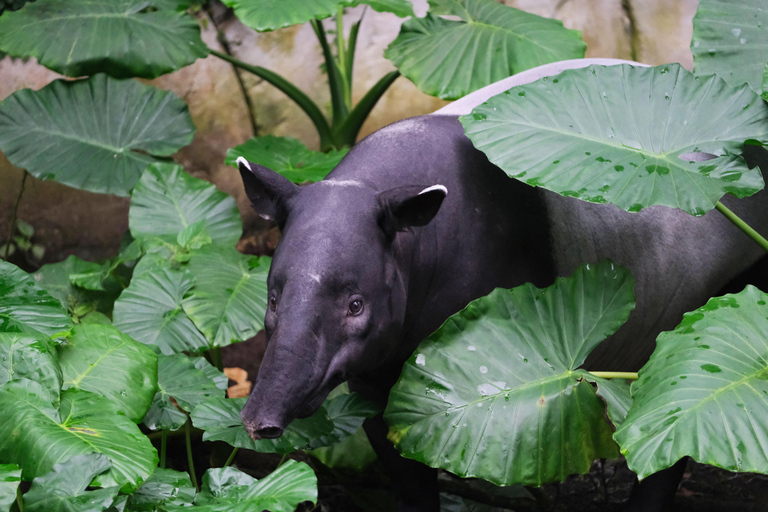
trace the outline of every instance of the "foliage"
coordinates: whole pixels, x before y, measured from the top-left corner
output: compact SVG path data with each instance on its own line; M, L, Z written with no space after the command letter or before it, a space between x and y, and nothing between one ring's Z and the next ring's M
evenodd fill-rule
M332 97L328 115L297 87L275 73L206 48L183 0L41 0L0 2L0 50L19 57L35 57L47 67L79 80L57 80L38 91L20 90L0 103L0 148L11 162L36 176L88 190L130 197L130 236L110 262L88 262L71 257L31 275L0 261L0 462L0 490L0 510L16 500L19 478L33 482L21 499L27 510L182 510L293 510L300 501L317 499L316 480L309 467L291 460L259 482L233 468L209 468L199 492L191 463L187 473L164 468L167 431L196 425L208 440L222 440L233 446L286 454L298 449L317 449L350 438L378 410L352 393L332 397L312 417L293 422L279 440L252 441L239 421L243 400L223 397L226 380L216 366L219 347L253 336L262 326L269 259L241 255L234 248L242 227L233 199L167 161L170 155L191 141L194 131L187 107L178 97L128 78L160 76L210 53L277 86L302 108L319 131L322 156L291 139L257 137L229 151L227 163L241 156L273 168L296 183L322 179L354 142L365 117L401 72L427 93L456 98L520 70L585 53L578 32L488 0L433 0L427 17L408 20L386 54L400 70L383 76L354 107L351 101L354 56L361 19L344 31L343 8L361 4L403 17L413 14L404 0L227 0L243 23L263 31L308 21L319 39ZM631 389L578 368L592 347L615 329L633 305L628 275L604 262L542 291L529 286L493 292L447 321L410 359L387 408L393 439L408 456L461 473L505 483L551 481L587 467L591 458L617 455L604 412L618 429L613 439L642 477L686 455L731 469L768 472L759 399L764 381L765 296L753 290L715 300L687 317L676 330L659 336L659 349ZM703 0L693 26L696 72L717 72L724 78L692 76L674 64L648 69L623 67L572 71L508 91L462 120L471 139L511 176L567 195L637 210L655 203L676 206L698 216L716 205L724 192L745 196L763 187L757 171L749 171L739 155L745 141L766 144L766 105L748 89L767 89L765 8ZM137 424L161 431L160 454ZM333 16L337 25L332 39L321 20ZM500 332L519 341L490 344ZM690 436L692 418L706 435ZM148 46L162 46L166 52L146 52ZM330 464L338 456L319 452ZM549 332L538 325L563 327Z
M697 78L678 65L644 68L624 65L619 66L592 66L588 69L568 70L551 79L547 78L509 90L475 109L461 120L472 143L511 176L531 185L544 187L564 195L598 203L610 202L632 212L654 204L679 208L693 215L704 215L727 192L742 198L763 188L763 180L758 168L750 170L739 153L747 138L768 139L768 112L763 101L746 85L734 89L717 76ZM696 161L695 153L705 153L718 158ZM553 114L544 118L536 114L544 107ZM727 128L721 124L724 118L730 120ZM525 147L524 151L509 149Z

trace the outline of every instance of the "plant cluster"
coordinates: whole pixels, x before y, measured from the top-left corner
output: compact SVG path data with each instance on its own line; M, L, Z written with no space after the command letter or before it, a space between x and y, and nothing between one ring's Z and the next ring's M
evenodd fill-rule
M430 94L453 99L517 72L553 61L583 57L585 46L575 30L488 0L433 0L427 17L408 19L385 54L399 69L383 77L354 107L351 102L354 54L360 20L345 33L342 15L346 7L362 4L401 16L413 15L406 0L225 0L244 24L262 32L309 21L319 37L331 90L332 111L329 117L300 90L272 71L244 63L202 44L199 27L183 0L38 0L0 17L0 50L17 57L36 57L42 65L78 80L57 80L38 91L20 90L0 103L0 148L11 162L37 177L88 190L130 197L129 228L119 254L107 262L85 262L74 256L30 274L0 261L0 442L0 510L178 510L189 505L201 510L293 510L300 501L317 500L316 479L308 465L291 460L260 481L228 466L208 469L198 489L190 454L188 472L164 467L167 432L193 426L204 431L204 440L222 440L237 448L283 453L332 445L357 431L363 419L378 412L353 394L335 394L313 417L293 422L279 440L252 441L239 422L243 399L225 398L220 347L251 337L262 327L269 258L242 255L233 248L242 230L235 202L208 183L191 177L167 158L192 140L194 126L181 99L132 78L154 78L212 54L269 81L302 107L317 128L324 153L312 152L293 139L257 136L227 153L229 163L241 155L299 182L322 179L343 156L373 105L400 72ZM659 339L656 351L631 388L617 375L580 369L590 351L624 322L634 305L632 276L619 266L607 262L583 267L545 290L526 285L477 299L428 338L406 364L385 411L392 440L403 454L463 476L478 476L499 484L539 484L587 470L594 459L624 456L642 478L686 456L735 471L768 472L766 418L768 354L767 296L754 288L712 300ZM763 48L768 40L768 11L753 0L735 6L714 0L702 0L693 26L697 76L677 66L585 68L510 89L461 119L470 140L513 178L591 202L611 202L631 212L657 203L700 215L715 207L746 229L718 200L727 192L743 198L763 187L759 169L749 169L740 154L745 142L758 145L768 141L768 107L755 91L768 86ZM321 20L335 16L336 36L332 43ZM146 433L159 430L159 453ZM19 480L33 482L22 496Z

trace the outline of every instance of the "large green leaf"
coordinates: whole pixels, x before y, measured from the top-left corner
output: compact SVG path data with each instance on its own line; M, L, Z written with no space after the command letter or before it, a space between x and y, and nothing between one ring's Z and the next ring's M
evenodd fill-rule
M0 459L14 461L22 467L24 479L30 479L43 475L52 470L54 465L67 460L76 455L96 452L105 454L112 462L112 468L98 479L98 485L105 487L117 485L125 492L131 492L153 473L158 461L157 452L135 424L118 410L109 399L94 393L73 389L62 392L60 405L58 409L47 399L48 393L36 382L24 379L10 382L0 387L0 410L4 411L0 422Z
M71 320L59 302L36 284L32 276L10 263L0 261L0 332L24 332L34 334L50 335L67 330L72 326Z
M316 413L307 418L295 420L287 427L281 437L274 439L264 439L256 441L249 436L242 423L240 412L245 404L247 397L230 399L220 398L211 398L199 404L192 412L190 416L195 427L204 430L203 440L216 441L223 441L235 447L246 448L259 452L287 454L299 449L307 449L319 447L315 444L318 438L322 436L330 436L333 432L335 427L324 406L320 408Z
M260 510L268 510L272 512L293 512L302 501L317 502L317 480L315 474L306 463L289 460L266 477L258 481L248 475L230 467L209 469L204 476L202 488L195 499L195 506L191 509L195 512L252 512ZM169 512L183 512L190 509L176 506L165 509Z
M700 0L693 22L693 36L691 45L694 61L694 73L699 74L709 74L716 73L733 86L738 86L747 83L756 91L760 91L763 68L768 58L768 8L763 0L742 0L738 2L727 0Z
M165 506L191 504L195 496L195 488L192 484L188 473L158 468L149 479L142 484L129 498L126 507L126 512L154 512L160 504Z
M192 141L194 127L186 105L172 92L160 90L133 80L116 80L100 73L85 80L70 81L56 80L37 91L25 89L13 93L0 104L0 148L11 163L42 179L53 179L71 186L91 191L127 196L146 167L157 160L152 156L168 156Z
M617 65L568 70L556 76L513 88L475 108L472 114L459 118L473 144L509 175L534 186L540 186L564 195L599 203L611 202L631 212L655 204L679 208L694 215L704 215L727 192L743 198L764 187L759 169L750 169L739 155L745 139L768 138L768 106L746 85L734 89L717 76L695 77L679 65L667 65L654 68ZM719 156L710 160L696 162L694 153L703 153Z
M295 183L302 183L308 181L321 181L336 166L347 153L349 149L335 150L325 153L310 150L298 140L290 137L278 137L270 135L248 139L245 143L228 150L225 160L226 164L236 166L236 158L242 157L251 162L267 167Z
M73 280L80 281L88 276L88 270L92 264L81 259L74 255L70 255L66 260L60 262L47 264L40 268L33 277L42 288L55 297L73 318L79 319L93 312L100 312L106 314L111 314L114 301L122 288L114 279L114 277L100 275L100 290L87 289L75 284ZM95 285L96 279L90 283ZM114 264L108 268L113 269Z
M62 373L58 362L57 355L50 338L18 333L0 333L0 385L12 380L25 379L33 380L50 392L54 400L58 401L59 392L62 384Z
M208 54L208 49L201 39L199 26L193 18L185 13L176 11L164 2L141 0L39 0L15 13L8 13L0 19L0 49L15 57L36 57L39 63L66 76L77 77L99 73L106 73L117 78L132 77L153 78L183 67Z
M403 75L409 78L425 93L445 99L457 99L485 86L527 69L553 62L584 57L586 48L579 31L565 29L559 20L544 18L501 4L493 0L430 0L431 9L425 18L412 18L403 24L399 35L385 51L385 57L391 60ZM436 15L451 15L460 17L460 21L445 19Z
M246 256L238 252L232 247L222 247L207 245L191 253L191 259L188 268L195 279L195 285L182 302L184 310L197 327L207 338L212 346L224 346L247 339L255 335L262 329L267 299L267 286L266 282L271 258L265 257Z
M672 331L662 333L657 340L657 347L649 361L639 372L639 380L632 385L634 405L615 436L630 466L641 478L673 464L682 457L687 455L698 461L734 471L768 473L768 409L768 322L768 295L749 285L742 293L713 298L704 307L685 315L681 324Z
M336 13L340 2L339 0L223 0L224 4L234 9L234 13L242 23L258 31L270 31L296 24L300 24L315 19L324 19Z
M129 287L125 289L114 305L113 322L116 328L140 342L157 346L164 354L168 355L184 351L198 352L208 348L208 342L184 312L181 304L184 297L194 285L191 275L185 271L176 271L165 268L158 268L151 272L144 272L132 279Z
M382 412L380 407L373 403L363 399L356 393L343 393L326 399L324 406L329 417L334 424L334 429L329 435L319 436L311 443L311 447L322 447L332 445L352 435L361 428L364 420Z
M470 303L465 309L448 319L441 328L424 341L405 365L400 378L391 391L384 417L390 426L390 436L403 455L463 476L476 476L500 485L519 483L535 485L564 479L569 474L587 472L595 459L618 457L618 447L611 441L612 430L604 418L605 406L586 379L586 372L576 369L598 343L617 330L634 307L633 284L630 272L607 261L600 264L581 266L570 278L559 278L552 286L540 290L529 283L510 290L499 289Z
M201 361L205 362L204 358L191 358L183 354L176 354L169 356L160 356L158 362L158 390L153 400L152 404L143 421L146 426L152 430L161 429L177 430L186 423L187 415L171 402L172 397L181 409L190 412L200 403L210 397L223 397L224 393L206 373L195 366Z
M100 394L108 398L116 408L138 424L149 409L154 395L157 389L157 356L152 350L109 325L82 325L73 329L73 334L66 345L59 347L59 361L63 374L63 389L75 388Z
M55 464L51 472L34 479L29 491L24 495L24 511L32 512L102 512L111 506L119 491L118 487L111 487L89 491L85 491L94 478L108 470L112 465L110 461L105 455L97 453L89 453L75 456L65 462Z
M149 167L141 178L131 198L131 204L129 212L129 224L132 235L136 238L156 236L176 243L178 234L186 228L202 220L206 230L214 242L225 245L235 245L242 234L242 225L240 215L233 198L218 190L216 186L204 180L195 178L184 172L181 166L173 164L156 164Z
M13 503L16 501L17 491L21 477L21 470L17 464L0 464L0 512L9 512Z
M413 7L409 0L342 0L341 5L348 7L352 7L365 4L369 6L378 12L387 12L392 13L402 18L410 16L414 16Z

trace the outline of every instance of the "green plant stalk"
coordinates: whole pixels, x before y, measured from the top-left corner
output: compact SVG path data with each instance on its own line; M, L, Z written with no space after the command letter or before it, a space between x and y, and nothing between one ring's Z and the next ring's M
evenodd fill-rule
M160 468L165 470L166 464L166 459L167 437L167 429L161 429L161 439L160 462Z
M354 57L356 49L356 45L360 27L367 8L367 5L363 10L363 11L359 20L351 26L346 55L346 61L344 66L347 76L347 82L349 85L351 91L353 80L353 73Z
M19 512L23 512L24 509L23 504L23 500L22 496L21 489L20 487L17 487L16 500Z
M588 373L596 377L599 377L605 379L617 379L638 380L638 373L634 372L623 372L601 371L589 371Z
M339 69L339 74L341 79L345 106L347 110L351 109L351 84L350 75L346 69L348 61L346 56L346 52L344 36L343 21L344 7L339 7L336 17L336 22L337 32L336 36L337 56L337 65Z
M232 451L225 464L224 463L224 467L227 467L231 465L235 458L238 452L239 448L235 447Z
M185 437L187 454L188 462L188 468L191 480L197 492L200 490L197 481L195 472L193 459L191 447L190 432L190 419L188 418L185 424Z
M357 104L342 123L334 129L334 140L338 140L344 145L352 146L355 142L358 134L365 120L373 108L381 97L389 87L400 75L399 71L392 71L380 79L365 95Z
M228 62L239 68L249 72L263 79L277 88L284 93L302 109L309 117L315 126L320 137L320 141L321 149L325 151L331 149L333 145L330 126L319 107L303 92L290 82L281 76L265 68L258 66L252 66L224 53L209 49L211 54Z
M767 252L768 252L768 241L733 212L719 201L715 204L715 208L740 229L751 238Z
M322 48L327 71L332 104L333 116L332 126L336 126L341 123L347 117L348 111L344 99L344 90L343 81L339 67L336 60L333 55L322 24L319 20L312 20L311 23Z
M30 174L24 169L21 185L15 204L11 221L9 228L8 236L6 244L6 249L5 253L7 258L8 251L10 250L10 245L12 241L14 231L18 216L18 210L19 206L24 190L27 177Z

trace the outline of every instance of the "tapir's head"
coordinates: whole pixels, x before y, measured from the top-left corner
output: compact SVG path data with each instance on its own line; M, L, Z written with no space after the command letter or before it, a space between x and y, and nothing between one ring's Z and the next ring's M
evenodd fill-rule
M240 416L249 433L254 439L278 437L291 420L308 416L315 412L332 389L351 376L368 371L386 362L396 349L405 314L406 300L406 278L401 271L396 240L398 232L429 223L439 210L446 193L443 186L405 186L381 192L354 180L327 180L303 187L298 187L273 171L240 158L238 164L248 196L256 212L280 225L282 237L273 259L268 280L268 303L265 319L268 346L252 393Z

